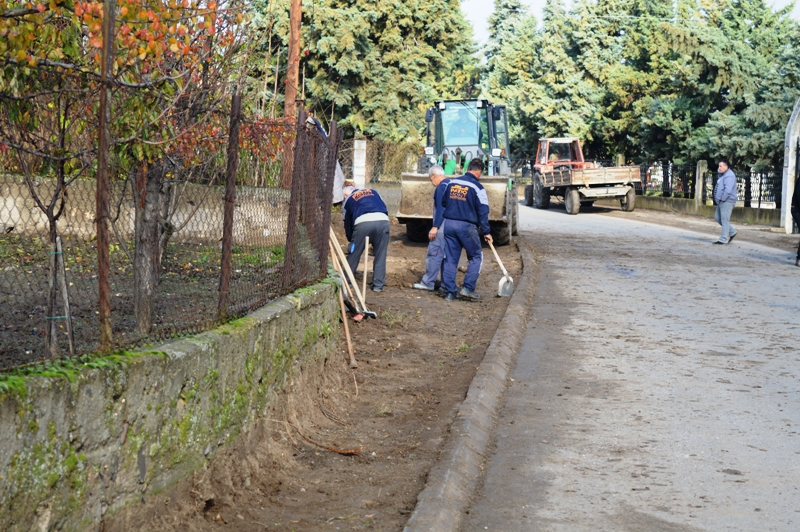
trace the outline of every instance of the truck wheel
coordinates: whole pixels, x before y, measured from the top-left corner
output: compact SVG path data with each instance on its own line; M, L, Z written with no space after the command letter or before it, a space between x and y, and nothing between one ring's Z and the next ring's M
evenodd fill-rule
M531 208L534 204L533 191L533 185L526 185L524 191L525 205Z
M566 210L568 214L572 215L576 215L579 211L580 207L580 197L577 189L573 188L569 188L566 192L564 197Z
M622 210L626 212L630 212L634 211L635 205L635 197L636 199L635 189L630 188L626 194L625 197L620 200Z
M408 239L413 242L428 242L428 234L432 226L432 221L429 220L425 221L410 221L406 223L406 231Z
M533 177L533 197L536 207L540 209L548 209L550 204L550 190L544 188L541 182L540 176L537 172Z
M494 245L499 246L508 245L511 241L511 232L509 223L501 222L490 222L490 232L492 236Z

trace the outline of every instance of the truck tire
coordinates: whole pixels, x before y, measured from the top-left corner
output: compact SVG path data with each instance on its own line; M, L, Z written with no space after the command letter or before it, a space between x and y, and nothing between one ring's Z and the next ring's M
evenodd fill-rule
M428 234L432 226L432 221L428 220L423 221L410 221L406 222L406 231L408 240L415 242L428 242Z
M569 187L567 190L564 197L566 210L569 215L574 215L578 214L580 207L580 196L578 191L574 188Z
M548 209L550 204L550 191L543 186L540 178L540 174L536 173L533 177L533 198L535 206L539 209Z
M493 244L497 246L502 246L510 244L511 240L511 227L509 223L501 222L490 222L490 233L493 239Z
M620 200L621 206L623 211L628 212L633 212L635 207L635 202L636 196L634 188L630 188L626 194L625 197Z
M524 191L525 205L531 208L534 204L533 189L533 185L526 185Z

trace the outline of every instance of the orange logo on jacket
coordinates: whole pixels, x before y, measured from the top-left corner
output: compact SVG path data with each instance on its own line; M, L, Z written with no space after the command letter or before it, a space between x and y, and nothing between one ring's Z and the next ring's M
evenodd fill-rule
M450 194L449 198L462 201L466 201L468 192L470 187L465 186L461 186L456 184L452 184L450 188Z
M358 201L363 198L368 196L372 196L374 195L372 190L370 189L363 189L361 190L355 191L351 196L354 201Z

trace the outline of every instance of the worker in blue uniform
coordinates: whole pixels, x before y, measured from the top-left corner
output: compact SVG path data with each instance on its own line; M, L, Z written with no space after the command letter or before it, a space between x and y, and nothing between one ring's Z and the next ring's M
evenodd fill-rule
M357 189L351 186L343 187L344 202L342 206L345 231L347 239L351 244L347 262L353 273L357 270L361 256L365 249L365 240L368 236L374 251L372 291L377 292L382 292L384 288L386 279L386 262L390 233L390 226L387 207L377 191L369 188Z
M479 181L485 167L480 157L470 161L465 175L450 180L442 199L442 209L436 212L432 231L437 231L444 225L446 252L442 283L446 292L445 300L454 301L457 295L468 300L479 300L480 296L475 291L482 263L481 235L486 242L493 242L488 217L490 208L486 191ZM456 277L458 263L462 249L466 251L468 265L461 289L457 292Z
M432 228L429 233L429 242L426 255L426 266L425 273L420 283L413 284L413 288L418 289L432 291L435 289L435 284L443 269L445 254L445 250L444 231L437 228ZM435 188L433 208L434 218L436 218L436 213L443 209L441 202L450 179L446 178L442 167L438 165L434 165L429 170L429 175L431 182Z

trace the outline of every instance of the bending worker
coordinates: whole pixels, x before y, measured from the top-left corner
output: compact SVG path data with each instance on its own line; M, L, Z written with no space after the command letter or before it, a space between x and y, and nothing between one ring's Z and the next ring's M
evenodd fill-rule
M386 276L386 260L390 234L390 227L387 207L377 191L373 189L356 189L350 185L343 188L344 202L342 206L346 238L353 244L347 259L348 265L354 274L357 270L361 256L365 249L365 240L368 236L374 251L372 291L377 292L382 292L385 284Z
M426 256L426 266L425 273L420 283L413 284L413 288L431 291L435 290L435 284L443 268L443 264L445 256L445 249L444 232L443 228L432 228L428 234L429 240ZM441 205L444 194L450 180L445 177L443 168L438 165L434 165L429 170L429 175L431 182L435 188L434 194L433 215L435 220L437 212L443 209Z
M470 161L466 175L451 180L446 189L442 201L443 209L437 210L431 233L443 229L445 237L446 253L442 284L447 294L445 300L450 301L456 300L456 272L462 249L466 251L468 262L468 268L458 295L469 300L479 300L480 296L475 291L482 263L481 235L488 242L493 242L488 219L489 209L488 199L485 189L478 181L484 169L484 165L480 158L475 158Z

